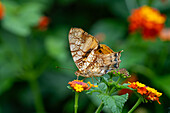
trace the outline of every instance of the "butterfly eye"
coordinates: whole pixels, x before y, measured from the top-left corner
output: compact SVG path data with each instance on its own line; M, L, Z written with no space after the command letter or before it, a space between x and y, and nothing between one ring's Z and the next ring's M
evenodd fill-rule
M115 57L119 56L118 55L118 53L115 53Z

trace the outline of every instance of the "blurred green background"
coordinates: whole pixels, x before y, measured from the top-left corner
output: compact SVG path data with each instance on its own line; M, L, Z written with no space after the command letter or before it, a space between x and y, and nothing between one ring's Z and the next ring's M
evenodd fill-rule
M72 113L74 108L74 93L66 87L68 82L76 79L76 75L74 73L77 69L72 59L69 48L68 38L68 34L71 27L77 27L83 29L94 36L98 36L102 39L101 42L107 45L115 51L125 50L122 54L120 68L126 68L131 74L136 75L139 81L147 85L156 89L164 94L160 98L161 106L156 102L141 104L135 112L136 113L170 113L170 42L161 41L159 37L154 41L147 41L142 39L140 34L129 34L128 29L128 21L127 19L130 14L132 9L137 8L150 2L152 7L156 8L167 17L165 27L170 27L170 0L109 0L1 0L2 3L5 9L4 12L5 15L0 22L0 102L0 113L37 113L35 112L43 113L44 111L47 113ZM78 112L83 113L94 113L94 112L101 101L94 95L86 95L85 93L81 93L80 95ZM39 30L38 27L39 21L42 16L46 16L51 20L46 30ZM123 113L126 113L134 104L137 100L136 96L131 96L129 100L126 102ZM70 69L57 69L56 66ZM110 113L105 108L103 113Z

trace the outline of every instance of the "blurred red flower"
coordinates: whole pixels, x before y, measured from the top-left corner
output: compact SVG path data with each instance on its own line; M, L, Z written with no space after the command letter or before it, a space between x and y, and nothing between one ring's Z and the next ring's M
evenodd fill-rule
M4 7L0 1L0 21L4 16Z
M50 22L50 21L49 17L45 16L44 16L40 18L38 26L38 29L44 31L42 30L46 30Z
M130 23L129 27L129 31L132 32L139 31L141 32L144 39L155 39L158 34L159 34L162 29L163 29L166 18L165 16L160 13L157 9L152 8L148 6L143 6L137 9L133 10L131 15L128 19Z

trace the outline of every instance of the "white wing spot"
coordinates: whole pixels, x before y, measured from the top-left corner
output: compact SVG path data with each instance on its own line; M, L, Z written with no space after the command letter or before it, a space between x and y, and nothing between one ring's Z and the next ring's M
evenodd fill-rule
M82 51L78 51L77 54L79 55L83 55L83 52Z
M74 56L73 59L75 62L82 57L78 56Z

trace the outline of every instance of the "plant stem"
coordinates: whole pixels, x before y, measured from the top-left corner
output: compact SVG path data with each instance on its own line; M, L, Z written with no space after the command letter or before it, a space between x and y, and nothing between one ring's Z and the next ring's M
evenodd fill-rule
M78 103L79 93L75 91L75 106L74 104L75 112L73 113L77 113L78 107Z
M115 87L113 87L109 93L110 96L114 91ZM120 76L116 82L116 86L118 84L121 79L121 78Z
M100 105L98 108L95 113L100 113L104 106L104 103L102 101Z
M141 98L139 98L135 105L134 105L128 113L132 113L139 105L142 101Z
M34 94L34 100L36 111L38 113L45 113L44 107L42 101L42 99L40 91L39 86L36 79L30 79L29 82L30 86L32 90L33 96Z

